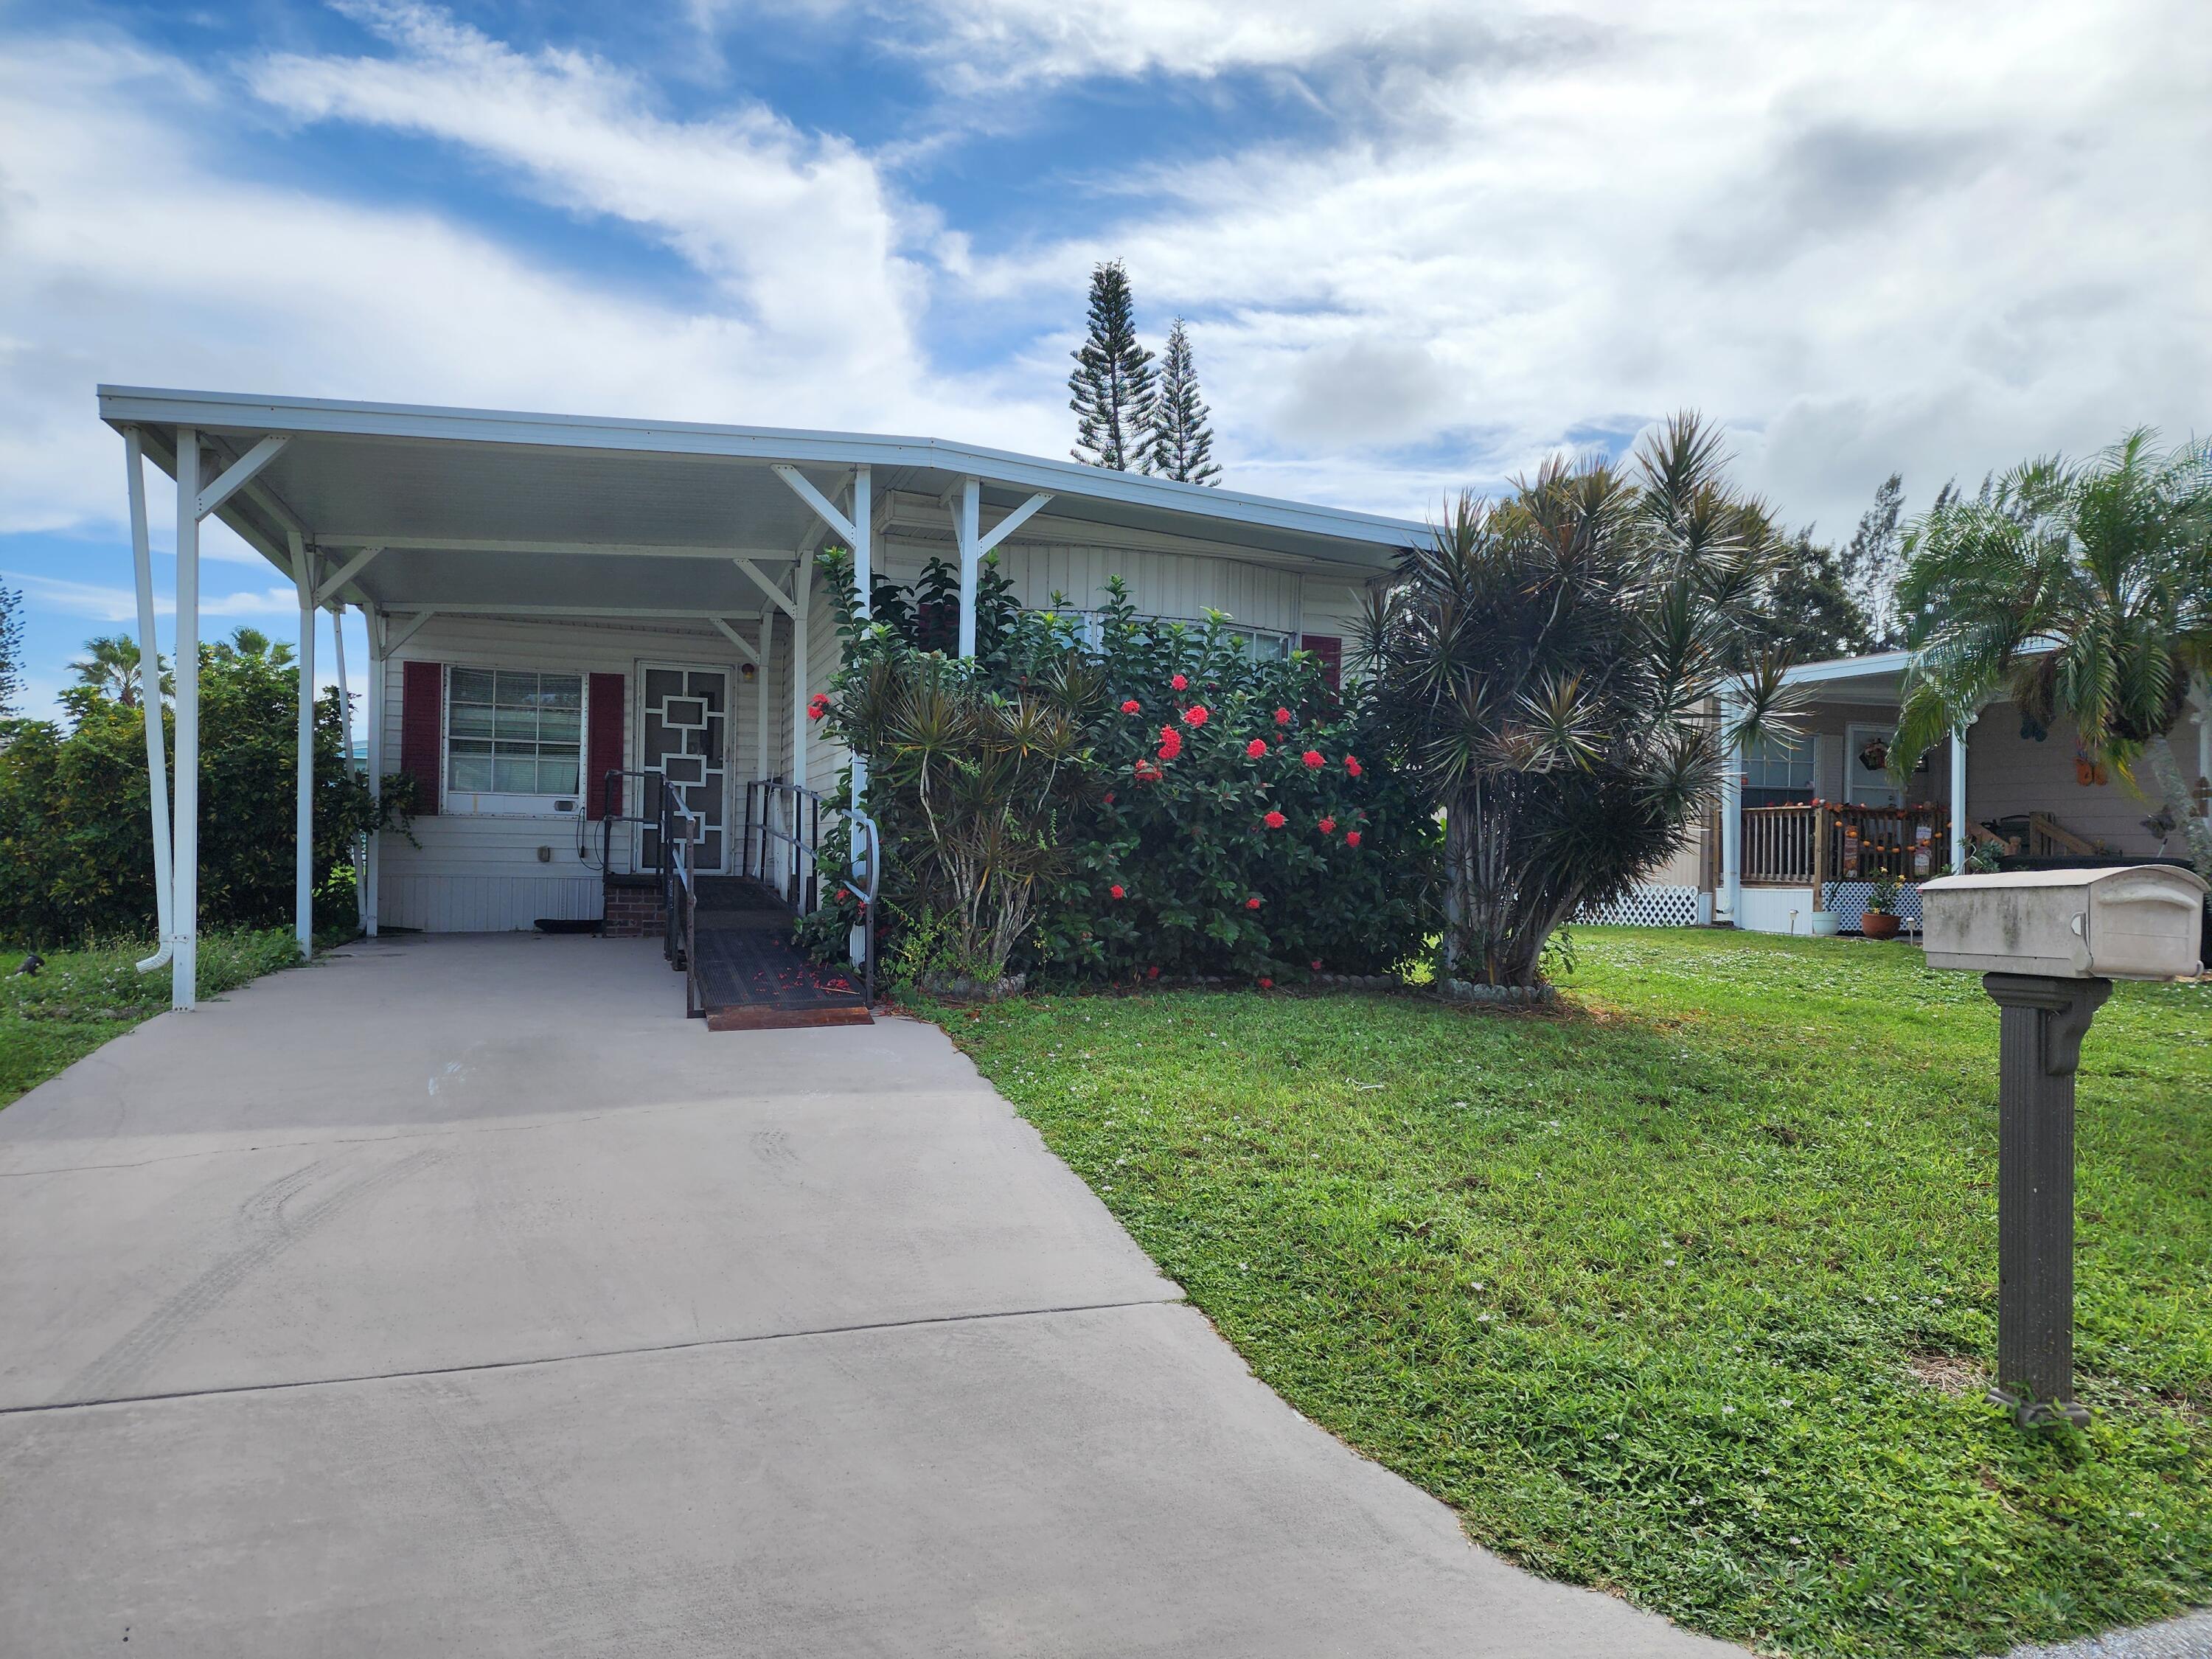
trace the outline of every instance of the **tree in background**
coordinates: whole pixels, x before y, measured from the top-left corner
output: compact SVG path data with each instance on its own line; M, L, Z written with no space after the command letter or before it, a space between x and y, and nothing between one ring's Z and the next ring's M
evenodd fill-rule
M1864 613L1850 592L1842 557L1833 547L1814 540L1809 529L1802 529L1784 546L1763 605L1763 614L1753 623L1750 635L1759 647L1784 650L1798 661L1812 661L1867 653L1878 648Z
M1903 536L1900 523L1904 501L1901 474L1893 472L1878 489L1873 504L1863 516L1838 563L1843 586L1863 617L1867 639L1863 648L1869 651L1893 651L1904 646L1904 631L1896 603L1896 587L1904 566Z
M94 690L126 708L137 707L141 685L141 651L137 641L126 635L103 635L86 641L85 655L68 665L80 686ZM160 694L165 698L173 696L173 681L167 658L160 661Z
M0 718L15 715L22 692L21 592L0 583Z
M2000 477L1969 501L1950 492L1911 527L1899 598L1912 653L1891 763L1899 775L1989 701L2003 696L2042 726L2070 720L2087 754L2132 781L2145 762L2200 873L2212 880L2212 828L2197 809L2170 740L2192 684L2212 674L2212 440L2159 452L2153 432L2141 428L2086 464L2056 457L2028 462Z
M1217 484L1222 470L1212 459L1212 438L1209 407L1201 400L1184 319L1176 318L1166 343L1159 392L1151 428L1148 470L1176 481Z
M1150 442L1158 398L1152 354L1139 343L1134 331L1132 294L1122 265L1116 260L1096 266L1090 289L1088 334L1084 344L1073 354L1077 366L1070 375L1071 408L1078 416L1078 437L1073 458L1106 469L1151 471Z
M1640 446L1632 470L1601 460L1550 462L1506 500L1487 503L1468 492L1429 539L1401 553L1393 585L1371 599L1360 653L1370 670L1384 757L1419 779L1446 818L1444 971L1462 978L1522 988L1540 983L1544 951L1556 930L1583 904L1612 902L1685 844L1690 825L1718 799L1726 743L1784 731L1786 655L1756 645L1754 625L1780 550L1763 509L1729 484L1719 432L1684 413ZM1730 694L1733 714L1714 713L1720 694Z

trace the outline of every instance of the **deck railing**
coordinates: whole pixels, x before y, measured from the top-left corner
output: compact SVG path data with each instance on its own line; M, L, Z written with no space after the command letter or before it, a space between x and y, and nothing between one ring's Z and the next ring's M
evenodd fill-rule
M1887 874L1908 882L1933 874L1948 858L1949 813L1942 805L1877 806L1817 801L1810 804L1743 808L1741 872L1747 884L1813 886L1832 881L1872 880Z

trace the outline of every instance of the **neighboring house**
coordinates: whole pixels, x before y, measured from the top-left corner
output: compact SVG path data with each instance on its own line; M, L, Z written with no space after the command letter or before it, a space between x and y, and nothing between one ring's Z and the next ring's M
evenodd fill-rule
M850 546L861 569L909 580L934 556L963 570L963 640L972 641L978 570L993 551L1021 605L1095 610L1118 574L1139 612L1201 623L1209 609L1228 613L1256 655L1312 650L1334 675L1367 583L1424 527L1415 523L930 440L102 386L100 415L179 483L179 638L197 638L197 524L216 514L295 582L308 610L359 608L372 642L366 762L372 778L408 773L417 804L410 835L374 837L362 876L365 923L441 931L507 930L604 915L611 882L657 857L650 799L666 778L705 822L701 869L782 871L823 813L847 755L811 727L807 702L837 672L837 621L814 562L826 545ZM197 701L179 697L178 749L197 743ZM180 826L173 866L183 893L193 852ZM133 482L134 538L144 548L146 502ZM164 939L191 948L188 904ZM150 574L140 553L141 613L151 619ZM300 647L313 680L313 627Z
M2186 857L2179 831L2160 837L2145 825L2162 807L2145 775L2146 793L2081 756L2070 726L2038 732L2009 702L1990 704L1966 732L1929 754L1900 790L1885 765L1908 654L1894 653L1802 665L1789 676L1810 698L1797 739L1753 744L1739 757L1733 799L1678 856L1607 917L1674 924L1719 921L1759 931L1808 933L1815 910L1834 911L1845 932L1856 928L1876 875L1892 872L1908 883L1956 863L1962 845L1994 839L2008 860L2059 862L2098 858ZM2212 792L2212 717L2197 700L2173 736L2183 768L2195 775L2200 811ZM1908 921L1917 920L1917 896L1908 889L1903 898Z

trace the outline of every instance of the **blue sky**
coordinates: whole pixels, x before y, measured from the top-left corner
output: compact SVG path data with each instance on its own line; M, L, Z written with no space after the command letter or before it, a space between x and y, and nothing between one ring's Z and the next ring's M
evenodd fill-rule
M85 636L131 626L119 443L93 416L97 380L934 434L1057 454L1071 438L1063 380L1093 262L1124 258L1152 341L1188 315L1231 483L1420 517L1462 484L1489 489L1560 447L1620 447L1668 410L1694 404L1728 424L1743 477L1790 520L1840 535L1893 468L1915 499L2033 452L2094 447L2136 422L2201 432L2212 374L2212 13L2193 0L1916 4L1598 0L1145 0L1082 9L1049 0L679 0L657 3L19 4L0 7L0 577L27 593L33 712L43 712ZM291 601L276 572L214 538L210 626L291 627Z

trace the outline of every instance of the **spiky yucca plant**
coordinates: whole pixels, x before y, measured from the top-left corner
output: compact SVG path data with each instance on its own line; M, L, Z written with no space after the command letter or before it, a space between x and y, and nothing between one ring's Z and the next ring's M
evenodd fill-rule
M2136 786L2146 763L2200 873L2212 880L2212 829L2194 801L2170 740L2191 689L2212 674L2212 442L2189 443L2161 452L2151 430L2139 429L2086 464L2054 457L2029 462L1993 481L1976 499L1947 501L1912 526L1899 595L1912 657L1891 765L1908 770L1925 750L1996 697L2007 698L2041 726L2072 722L2085 751Z
M1358 657L1376 682L1376 718L1393 757L1420 775L1446 819L1446 969L1456 976L1514 987L1538 983L1546 942L1581 905L1615 900L1685 843L1691 824L1717 799L1727 744L1788 728L1784 658L1748 644L1757 600L1784 548L1760 505L1729 485L1719 432L1686 413L1641 447L1632 465L1553 460L1501 501L1462 495L1430 538L1402 553L1394 580L1371 598Z

